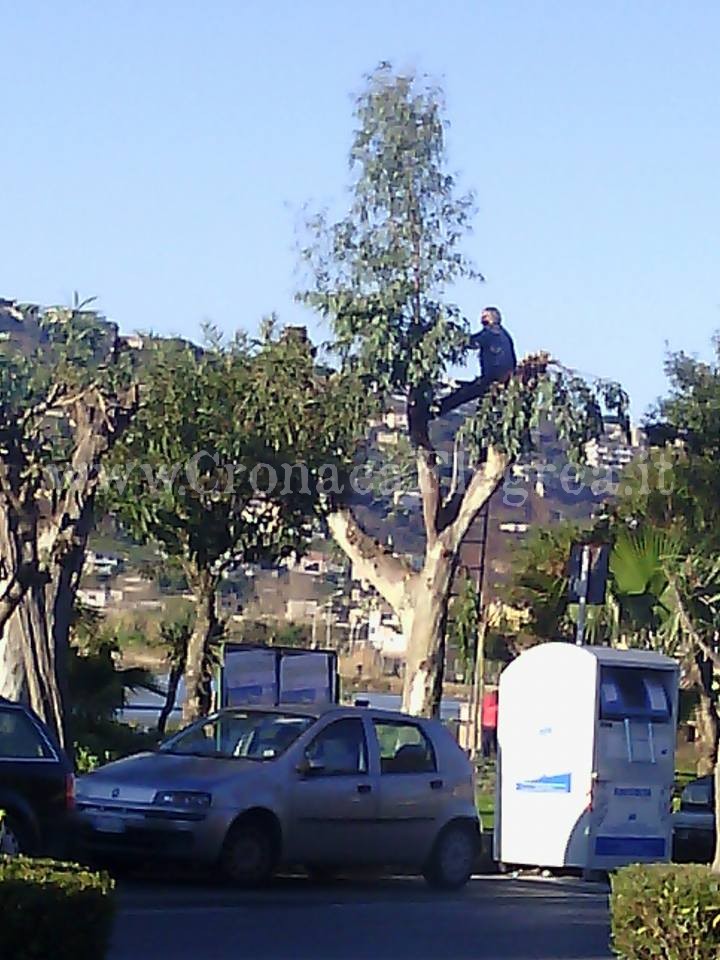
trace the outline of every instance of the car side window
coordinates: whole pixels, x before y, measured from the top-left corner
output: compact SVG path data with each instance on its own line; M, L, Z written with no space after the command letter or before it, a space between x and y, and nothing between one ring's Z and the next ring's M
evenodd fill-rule
M321 776L332 776L365 774L368 770L368 753L364 725L362 719L349 717L334 721L319 733L306 749L305 754L308 761L316 765L316 773Z
M681 797L681 803L686 806L697 808L698 807L712 807L713 800L712 793L712 787L710 781L697 781L687 785L683 791Z
M0 759L20 759L24 760L53 759L53 753L33 722L22 710L0 710Z
M437 768L435 752L431 742L419 725L410 722L382 720L373 721L379 745L381 774L406 774L435 772Z

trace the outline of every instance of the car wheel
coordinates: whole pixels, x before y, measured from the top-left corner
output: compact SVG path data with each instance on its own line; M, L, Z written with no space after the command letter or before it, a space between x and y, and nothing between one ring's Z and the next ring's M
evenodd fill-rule
M478 839L471 827L464 824L457 823L450 825L442 831L437 839L429 861L423 873L429 885L436 888L449 890L458 889L466 884L472 875L478 848Z
M234 884L248 887L261 885L272 877L276 863L275 844L269 831L262 825L250 822L246 823L240 822L232 827L227 836L221 857L221 867L226 878Z
M24 829L23 824L14 817L10 815L6 815L0 823L0 853L10 856L18 856L24 854L30 853L32 845L29 839L28 832Z

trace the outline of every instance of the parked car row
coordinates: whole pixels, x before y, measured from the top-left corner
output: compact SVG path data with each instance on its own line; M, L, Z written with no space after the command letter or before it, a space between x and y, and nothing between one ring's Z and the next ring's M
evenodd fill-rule
M25 707L0 698L0 810L4 811L1 852L13 854L20 852L58 854L63 853L69 831L70 819L74 809L74 779L71 765L49 731L33 712Z
M364 707L228 709L208 717L169 738L156 750L111 763L75 781L69 761L43 723L27 707L0 699L0 809L3 813L0 853L72 854L100 860L151 861L174 859L218 866L229 879L242 885L263 882L281 865L303 865L311 875L360 866L403 868L423 873L432 885L449 888L462 886L472 873L479 842L479 823L475 807L473 767L441 723ZM685 785L673 823L673 860L709 862L714 854L716 834L714 780L705 776Z
M475 805L473 766L442 723L369 708L330 706L318 708L228 709L204 719L168 739L158 749L111 763L77 780L75 797L69 765L35 716L21 706L0 704L0 762L6 763L0 806L9 812L6 848L33 851L44 845L49 825L62 826L71 817L76 851L93 859L138 861L176 859L218 866L231 881L249 885L265 881L281 865L304 865L312 875L350 867L399 868L422 873L432 886L460 888L472 874L479 842L479 823Z

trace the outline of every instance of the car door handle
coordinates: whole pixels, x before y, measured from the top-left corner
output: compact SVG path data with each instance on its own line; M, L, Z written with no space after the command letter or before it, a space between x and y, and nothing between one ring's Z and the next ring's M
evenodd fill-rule
M373 787L369 784L359 784L357 787L357 792L361 794L366 794L371 793Z
M437 779L430 781L430 785L431 789L436 790L440 790L444 786L442 779Z

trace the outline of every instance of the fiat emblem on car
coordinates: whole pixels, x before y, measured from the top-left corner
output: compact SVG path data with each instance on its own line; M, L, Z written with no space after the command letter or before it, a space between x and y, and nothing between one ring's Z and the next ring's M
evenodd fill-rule
M118 798L120 791L117 787L113 789L111 793L111 797L114 799Z

